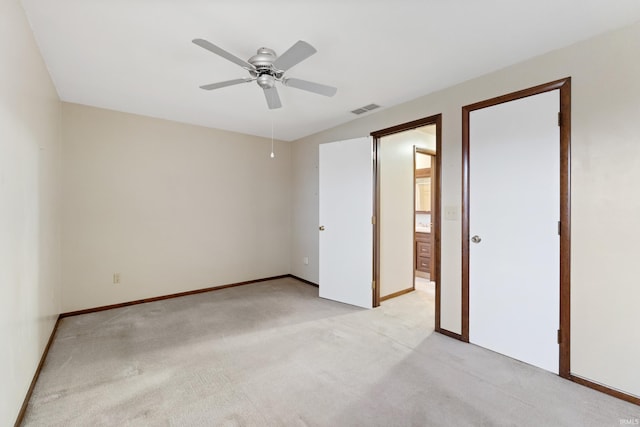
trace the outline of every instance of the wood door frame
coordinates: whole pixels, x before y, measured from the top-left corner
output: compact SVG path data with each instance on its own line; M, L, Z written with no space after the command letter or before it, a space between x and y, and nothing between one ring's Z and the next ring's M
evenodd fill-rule
M571 77L562 79L465 106L462 109L462 295L462 340L469 343L469 260L470 178L469 174L470 162L469 147L470 139L470 113L476 110L539 94L559 89L560 107L558 123L560 127L560 219L560 260L559 294L560 311L558 339L559 345L559 376L570 379L570 245L571 241L570 230L570 181L571 157L570 153L571 125Z
M371 133L373 140L373 188L374 233L373 275L374 279L373 300L373 307L378 307L380 303L380 288L379 284L380 272L380 178L379 168L380 162L380 144L383 137L429 125L436 125L436 174L431 178L436 180L435 187L437 191L436 206L432 206L433 255L435 259L435 269L432 280L436 282L435 291L435 331L440 332L440 289L441 285L440 274L440 262L441 208L441 165L442 113L380 130ZM415 224L415 213L414 215L414 226Z

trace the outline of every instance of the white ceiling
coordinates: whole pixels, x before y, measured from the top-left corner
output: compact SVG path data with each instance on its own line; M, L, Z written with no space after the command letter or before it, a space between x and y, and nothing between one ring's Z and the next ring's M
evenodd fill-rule
M65 101L268 137L273 119L276 139L294 140L357 118L349 111L371 103L389 107L586 38L640 20L640 0L388 0L257 0L22 0L24 7L61 100ZM291 69L286 75L338 87L338 95L328 98L289 87L278 87L284 108L269 111L262 91L254 82L212 91L200 90L200 85L247 76L246 70L191 43L193 38L204 38L245 60L263 45L281 54L299 39L311 43L319 52Z

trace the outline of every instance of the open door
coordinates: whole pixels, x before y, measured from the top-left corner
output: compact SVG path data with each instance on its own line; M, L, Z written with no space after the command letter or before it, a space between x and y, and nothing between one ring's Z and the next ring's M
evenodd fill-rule
M373 200L373 163L372 142L369 137L357 139L321 144L319 150L319 297L366 308L372 308L373 228L372 222Z

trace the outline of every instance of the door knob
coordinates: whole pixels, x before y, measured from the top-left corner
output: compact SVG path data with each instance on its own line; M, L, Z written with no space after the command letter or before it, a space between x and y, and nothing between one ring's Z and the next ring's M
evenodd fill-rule
M472 242L475 243L480 243L482 239L477 235L474 235L471 239Z
M325 227L324 226L320 226L319 229L320 231L324 231L325 229Z

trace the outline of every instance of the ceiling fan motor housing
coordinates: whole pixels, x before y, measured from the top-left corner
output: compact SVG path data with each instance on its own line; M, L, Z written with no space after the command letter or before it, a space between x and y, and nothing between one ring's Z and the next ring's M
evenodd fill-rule
M255 69L266 68L271 68L273 63L276 58L276 54L274 50L268 48L262 47L257 50L257 54L251 57L248 61L251 64L257 68Z
M264 89L268 89L274 87L276 79L281 78L283 73L273 67L273 63L277 57L275 51L266 47L262 47L257 50L257 54L249 58L248 62L255 67L255 70L250 70L250 73L257 77L257 82L260 87Z

